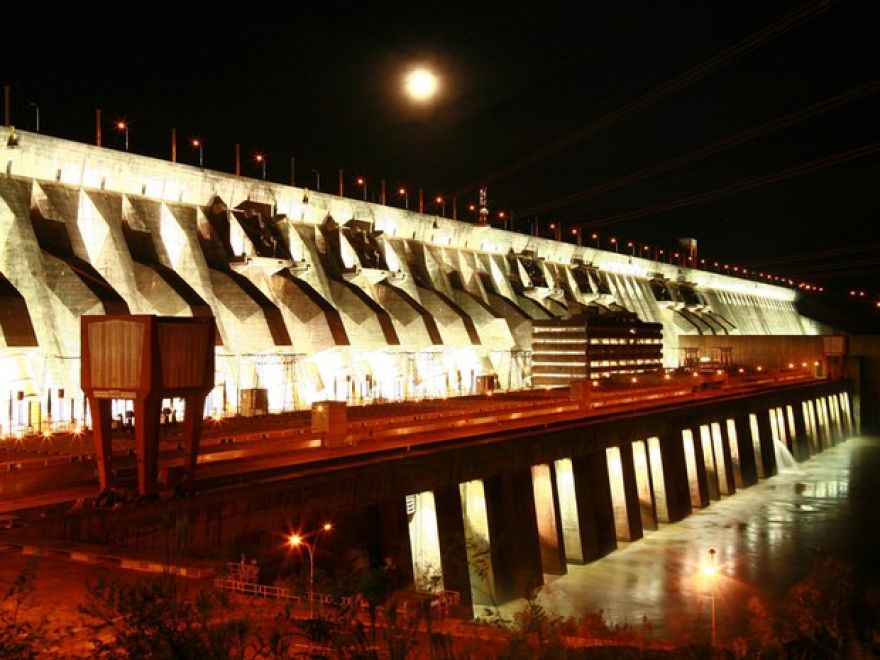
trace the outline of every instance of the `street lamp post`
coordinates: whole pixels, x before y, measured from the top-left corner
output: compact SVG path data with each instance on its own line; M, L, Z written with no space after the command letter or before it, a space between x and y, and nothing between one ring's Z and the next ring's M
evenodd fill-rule
M38 133L40 132L40 109L38 104L34 102L29 102L29 106L35 108L35 132Z
M198 148L199 158L199 166L203 167L204 160L203 157L203 143L200 139L196 138L191 140L191 144L194 148Z
M309 579L309 605L310 619L314 619L314 554L317 547L317 543L322 532L329 532L333 528L331 523L326 522L316 531L314 540L310 543L305 540L300 534L295 533L289 536L288 543L291 548L296 548L301 546L305 547L308 553L310 570Z
M255 155L254 160L261 165L262 180L266 180L266 157L262 154L259 153Z
M316 180L316 191L320 192L320 172L315 169L310 170L315 174Z
M367 199L367 185L366 181L364 177L359 177L355 180L357 185L362 187L363 191L363 200L366 201Z
M398 191L399 195L404 197L405 209L408 210L409 208L409 198L408 191L405 187L400 187Z
M435 200L438 205L440 205L441 209L441 216L445 218L445 198L441 196L437 196Z
M129 150L129 127L126 121L117 121L116 128L124 133L124 143L125 151L128 152Z

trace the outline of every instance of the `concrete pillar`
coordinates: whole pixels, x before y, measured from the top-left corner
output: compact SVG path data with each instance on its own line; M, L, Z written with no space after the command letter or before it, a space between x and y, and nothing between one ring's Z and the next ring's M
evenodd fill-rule
M572 459L572 472L575 489L581 545L580 550L583 562L593 561L615 550L617 546L613 512L605 452L601 450Z
M757 427L758 431L761 453L761 459L764 470L764 477L770 477L777 474L777 468L775 456L774 437L772 429L768 410L756 412Z
M733 418L735 440L738 453L738 471L739 479L736 486L743 488L753 485L757 482L758 476L754 448L751 436L751 430L748 417L741 415Z
M681 430L683 451L686 465L690 498L692 508L705 508L710 503L709 490L702 445L698 433L698 429L687 428Z
M817 438L815 424L815 420L811 406L811 400L806 400L801 403L801 409L805 424L807 433L807 441L809 454L814 455L819 451L817 442Z
M444 588L459 593L462 608L469 611L473 606L462 508L460 488L456 486L451 488L435 490L434 495Z
M634 541L643 537L643 531L637 485L633 463L631 443L623 443L622 445L607 448L606 453L615 519L616 534L619 541Z
M496 601L500 603L525 596L543 584L543 575L531 475L530 470L521 470L512 473L492 476L483 480L485 493Z
M849 399L848 392L844 391L839 393L840 406L847 436L852 436L856 434L849 404Z
M837 394L836 393L828 396L832 413L832 417L834 421L834 428L837 435L838 442L841 442L846 439L846 434L842 419L840 412L839 401Z
M662 476L662 481L655 478L654 483L658 517L659 521L669 523L678 521L689 515L692 511L689 492L687 471L681 437L681 433L662 434L657 440L660 457L660 466L656 465L652 444L649 439L649 452L651 456L652 475L657 475L659 466ZM660 505L660 496L656 493L659 482L662 486L664 506Z
M533 487L537 526L542 567L544 573L560 575L567 573L565 544L559 502L559 493L555 466L551 464L540 464L532 467L531 472Z
M797 461L804 461L810 458L810 439L802 405L796 404L793 406L788 406L788 408L793 420L794 430L793 443L795 447L793 453Z
M91 413L97 470L100 490L105 491L112 488L111 468L110 464L112 459L112 399L99 399L89 398L89 404Z
M703 454L703 463L705 471L707 487L710 500L716 500L720 499L720 494L719 483L712 438L711 428L709 424L703 424L698 427L699 437L699 442L694 444L699 444Z
M712 422L710 426L719 485L719 490L722 495L734 495L736 488L732 465L732 459L729 440L726 436L726 423L723 430L721 422Z
M653 485L653 479L649 463L647 444L645 441L635 441L630 444L632 456L640 517L643 530L657 530L657 516Z

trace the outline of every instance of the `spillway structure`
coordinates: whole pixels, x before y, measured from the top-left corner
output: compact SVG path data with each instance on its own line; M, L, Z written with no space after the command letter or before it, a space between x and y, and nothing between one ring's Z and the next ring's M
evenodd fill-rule
M90 423L80 383L80 318L92 314L215 317L215 380L203 413L215 417L306 408L319 399L354 403L463 395L494 389L518 389L532 387L534 373L551 386L565 350L533 352L534 326L580 318L619 316L650 324L662 331L662 355L649 358L668 368L682 364L682 337L704 335L820 335L831 331L796 311L797 290L769 284L324 193L111 150L42 135L0 127L0 403L2 434L64 429ZM621 370L613 355L589 373ZM113 416L127 414L126 401L116 401Z

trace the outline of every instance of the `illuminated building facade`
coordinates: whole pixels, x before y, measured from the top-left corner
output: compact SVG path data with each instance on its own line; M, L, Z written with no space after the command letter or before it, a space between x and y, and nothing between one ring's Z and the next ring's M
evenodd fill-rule
M641 322L634 314L627 312L595 314L578 318L533 321L532 348L532 382L534 386L562 386L579 379L600 379L659 371L663 366L663 347L662 324Z
M11 129L1 129L3 175L0 179L0 329L0 400L9 404L0 414L3 433L65 427L88 420L80 386L80 316L96 314L214 315L217 325L215 386L207 398L205 414L219 416L265 409L272 412L308 407L313 401L330 399L360 402L468 394L492 381L505 390L532 386L532 323L576 317L598 307L632 313L643 322L662 326L664 366L678 366L678 336L703 334L820 335L824 328L796 312L794 290L375 204L21 132L16 146L7 145Z

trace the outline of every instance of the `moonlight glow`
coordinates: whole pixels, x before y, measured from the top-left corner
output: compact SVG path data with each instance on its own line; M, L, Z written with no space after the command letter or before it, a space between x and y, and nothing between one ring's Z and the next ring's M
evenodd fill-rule
M438 85L438 81L436 75L427 69L420 68L414 70L407 74L405 81L405 88L408 95L413 99L421 102L429 100L435 95Z

